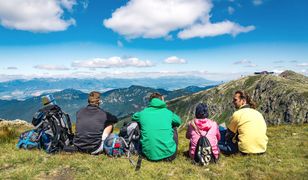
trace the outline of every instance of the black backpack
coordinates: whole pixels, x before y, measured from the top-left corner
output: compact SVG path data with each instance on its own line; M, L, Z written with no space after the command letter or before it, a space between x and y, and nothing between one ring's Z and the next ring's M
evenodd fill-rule
M135 171L136 171L140 170L141 166L142 158L141 143L140 141L141 133L139 125L137 122L125 122L123 126L120 130L119 136L123 138L125 141L127 145L125 148L126 154L128 158L130 163L134 166L135 166ZM131 155L139 155L137 162L136 164L134 161Z
M46 140L42 139L42 147L44 147L45 151L49 153L52 153L60 151L64 148L64 146L72 145L73 141L74 133L73 135L71 123L69 115L62 111L60 107L56 105L50 105L41 109L37 112L35 114L33 118L32 123L37 131L42 131L45 135L45 139Z
M141 148L140 137L141 135L139 126L137 122L125 122L123 126L120 130L119 136L123 138L125 141L127 145L126 149L128 153L136 155L140 153L141 153Z
M193 120L191 123L191 124L196 131L200 136L197 143L194 155L194 163L198 164L202 166L206 166L209 165L210 162L215 162L216 164L216 159L213 153L211 144L210 143L207 137L206 138L207 133L203 136L200 132L198 128L195 124Z

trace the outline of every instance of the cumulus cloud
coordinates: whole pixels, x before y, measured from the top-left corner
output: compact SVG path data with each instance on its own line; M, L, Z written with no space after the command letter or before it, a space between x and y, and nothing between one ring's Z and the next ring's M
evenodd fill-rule
M164 63L169 64L184 64L188 62L184 59L180 58L179 58L176 56L172 56L167 58L164 60Z
M61 5L67 9L67 10L72 11L73 7L73 6L77 4L76 0L60 0Z
M130 0L127 4L117 9L113 12L112 17L103 21L104 26L124 36L129 39L140 38L138 37L147 38L154 38L169 37L171 31L180 31L177 36L182 39L186 39L196 37L201 37L216 36L226 34L236 35L243 32L248 32L254 30L255 26L244 27L236 23L228 21L213 23L210 20L210 12L213 6L211 0L134 0Z
M54 65L44 64L40 64L42 65L37 65L32 68L44 70L54 70L58 71L56 70L61 71L69 70L71 69L64 66Z
M301 64L297 64L297 66L302 67L308 67L308 63L299 63Z
M70 26L75 24L75 19L71 18L65 19L64 16L65 10L72 11L73 6L77 4L75 0L14 0L0 0L0 24L7 28L27 31L36 32L48 32L61 31L65 30Z
M262 4L263 4L263 0L254 0L252 1L253 5L258 6Z
M191 27L180 32L179 31L178 37L182 39L187 39L197 37L202 37L200 38L208 37L212 37L220 35L229 34L233 36L235 36L239 34L240 33L245 33L254 30L255 28L254 26L250 26L244 27L236 23L228 21L224 21L222 22L211 24L212 23L201 24L197 24Z
M82 61L75 61L72 63L72 67L83 68L116 68L135 67L151 67L155 64L148 60L141 60L137 58L131 57L127 58L123 58L115 56L106 59L102 58L95 58L90 60Z

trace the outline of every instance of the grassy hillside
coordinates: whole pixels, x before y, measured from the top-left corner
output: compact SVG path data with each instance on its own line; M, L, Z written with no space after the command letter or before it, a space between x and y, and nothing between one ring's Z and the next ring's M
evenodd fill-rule
M220 123L228 121L235 109L232 104L232 97L235 91L240 90L245 90L251 95L253 100L257 103L257 110L262 113L267 123L275 125L284 124L299 124L308 122L308 77L296 73L291 71L284 71L280 76L272 75L257 75L249 76L229 82L208 90L199 92L185 97L182 97L169 101L169 108L180 115L181 118L186 122L192 119L196 105L201 102L208 104L211 118Z
M104 155L94 156L78 153L74 154L62 153L54 155L49 155L42 151L37 150L31 151L17 150L15 146L18 134L25 129L30 128L23 125L4 125L0 123L0 179L218 179L300 179L304 179L308 177L308 166L307 162L308 156L308 125L286 125L271 127L268 128L268 133L269 141L267 153L259 156L244 156L238 155L227 157L222 155L217 165L213 164L207 167L200 167L192 164L182 153L188 149L188 140L184 139L185 130L182 130L179 135L180 143L179 147L178 158L172 163L161 162L157 163L150 162L143 160L140 172L134 172L133 168L125 158L110 158Z

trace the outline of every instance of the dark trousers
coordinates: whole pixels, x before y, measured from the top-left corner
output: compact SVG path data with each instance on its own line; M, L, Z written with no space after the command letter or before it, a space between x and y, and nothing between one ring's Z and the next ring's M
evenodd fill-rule
M232 138L228 139L225 138L227 131L227 129L223 127L219 126L219 130L221 135L221 138L218 144L220 150L223 154L228 155L234 154L239 152L238 148L238 144L232 142Z

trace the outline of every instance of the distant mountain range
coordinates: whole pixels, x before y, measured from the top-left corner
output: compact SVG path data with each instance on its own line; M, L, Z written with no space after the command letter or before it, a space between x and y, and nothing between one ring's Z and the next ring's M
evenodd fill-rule
M89 92L95 90L103 92L113 89L124 88L134 85L149 87L157 89L160 88L168 90L182 89L188 86L200 86L217 85L218 82L208 80L203 78L197 77L192 77L175 76L171 77L149 78L122 79L113 78L95 79L78 79L74 78L54 79L43 79L21 80L16 80L4 82L0 82L0 99L5 100L17 99L22 100L35 96L38 96L44 93L51 93L60 91L69 88L83 91L84 92Z
M128 88L124 88L116 89L104 92L101 96L103 101L101 107L105 110L110 112L120 118L128 115L140 110L145 107L149 103L147 97L154 92L159 92L164 95L166 100L170 100L179 97L192 94L196 92L214 87L214 86L201 87L191 86L185 88L172 91L161 89L156 89L147 87L137 86L135 85ZM22 119L27 121L31 121L34 113L41 107L41 96L29 98L23 101L17 100L0 100L0 118L7 119ZM83 92L79 90L71 89L65 89L65 90L57 92L52 93L54 96L58 105L66 112L70 114L72 119L75 120L75 113L82 107L87 105L88 94Z
M287 123L308 123L308 77L291 71L285 71L278 76L276 75L256 75L244 77L218 86L214 88L183 97L177 98L169 102L169 108L178 113L185 123L183 125L184 127L187 122L193 118L196 105L201 102L208 104L211 118L220 123L227 122L235 110L232 103L232 99L233 95L236 90L245 90L251 95L253 100L257 103L257 109L263 114L265 119L268 124L273 124L275 125Z

